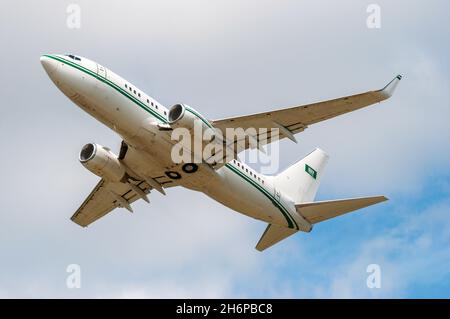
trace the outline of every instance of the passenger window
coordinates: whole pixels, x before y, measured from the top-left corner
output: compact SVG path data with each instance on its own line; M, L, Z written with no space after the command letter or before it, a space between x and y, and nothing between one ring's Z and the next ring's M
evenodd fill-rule
M149 103L149 99L147 99L147 103Z
M133 90L134 94L136 94L136 90Z
M125 88L128 88L127 84L125 84Z

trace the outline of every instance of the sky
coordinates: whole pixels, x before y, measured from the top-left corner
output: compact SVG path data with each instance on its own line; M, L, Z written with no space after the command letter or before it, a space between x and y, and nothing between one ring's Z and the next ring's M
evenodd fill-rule
M448 1L380 1L269 1L265 0L229 1L15 1L5 0L0 11L1 69L0 168L3 181L0 185L0 297L9 298L161 298L172 297L191 298L413 298L450 297L450 70L450 26ZM297 136L299 143L280 142L280 171L319 146L331 156L316 200L385 194L390 201L316 225L311 233L298 233L262 253L253 249L267 225L234 212L200 193L180 188L168 189L166 197L152 191L150 205L142 201L134 204L134 215L120 208L84 230L69 219L99 179L78 163L78 152L85 143L96 142L118 151L121 138L74 105L54 86L38 61L44 53L75 53L105 65L168 107L179 102L191 105L209 120L314 102L381 88L398 73L405 76L389 101L313 125ZM374 3L380 7L381 28L367 28L368 6ZM81 288L67 287L68 265L80 265ZM80 28L69 28L67 7L74 3L80 7ZM380 288L368 288L368 265L379 265Z

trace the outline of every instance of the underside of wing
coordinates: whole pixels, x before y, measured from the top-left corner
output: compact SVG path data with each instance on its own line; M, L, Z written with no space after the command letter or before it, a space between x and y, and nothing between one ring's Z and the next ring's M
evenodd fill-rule
M153 188L164 194L164 190L159 187L163 184L164 188L176 186L167 176L158 176L160 177L149 178L144 181L130 180L126 183L118 182L111 182L101 179L71 218L72 221L81 226L85 227L112 211L119 206L132 212L131 204L138 199L142 199L149 202L147 195Z
M149 193L151 188L146 182L140 182L134 185L132 190L131 184L107 182L102 178L80 207L71 218L71 220L81 226L85 227L107 214L117 207L122 207L131 210L130 204Z
M152 189L165 195L165 189L179 185L178 180L171 178L166 174L164 174L164 169L156 167L148 163L148 159L131 147L124 141L122 141L120 152L117 160L119 164L123 169L122 177L113 179L111 178L106 179L102 178L97 184L71 218L72 221L81 226L85 227L112 211L119 206L133 212L131 204L140 198L149 203L148 195ZM133 171L129 166L139 167L139 165L149 165L152 169L139 174ZM93 154L96 154L96 149L100 149L101 146L97 145L93 148ZM109 155L114 159L116 156L107 149ZM103 175L94 170L94 173L100 176L108 176L107 174Z
M211 121L214 127L221 130L225 136L227 128L241 128L245 130L253 127L257 130L256 135L252 136L251 139L245 143L244 150L251 146L250 140L256 140L261 145L267 144L277 139L288 138L296 142L294 134L301 132L310 125L383 101L391 97L398 83L402 77L398 75L382 89L326 101L282 109L250 115L229 118ZM239 140L235 140L229 141L238 144ZM275 137L276 133L280 134Z

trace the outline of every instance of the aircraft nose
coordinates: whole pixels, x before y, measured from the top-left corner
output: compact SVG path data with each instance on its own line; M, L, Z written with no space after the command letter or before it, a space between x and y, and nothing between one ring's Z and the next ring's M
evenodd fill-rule
M40 61L43 67L49 76L50 76L56 71L57 67L57 62L49 57L44 55L40 57Z

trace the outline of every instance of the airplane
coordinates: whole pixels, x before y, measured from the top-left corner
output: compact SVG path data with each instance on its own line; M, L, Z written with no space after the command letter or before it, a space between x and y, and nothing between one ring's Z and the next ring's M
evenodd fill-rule
M60 91L83 110L117 133L122 140L118 156L111 149L95 143L88 143L82 147L78 158L82 165L101 179L71 218L74 223L86 227L120 206L133 213L131 204L139 199L149 202L148 195L152 189L164 195L167 188L178 186L201 192L233 210L266 223L266 229L255 247L259 252L300 231L309 233L315 224L387 200L386 196L375 196L334 200L314 201L329 156L318 147L305 157L278 174L269 176L258 173L240 160L236 153L220 163L202 161L196 162L178 163L173 161L171 154L175 141L171 139L171 133L177 126L191 130L195 122L200 122L206 128L222 132L229 128L277 129L279 139L286 138L296 142L295 134L302 132L310 125L386 100L392 96L402 76L398 75L381 89L306 105L302 105L254 114L214 120L209 120L189 105L178 103L168 109L136 86L102 65L86 58L71 54L45 54L40 57L40 61L47 74ZM240 151L252 148L250 139L257 140L258 146L269 144L277 138L271 133L264 136L250 136ZM220 141L229 146L238 143L237 139L228 140Z

